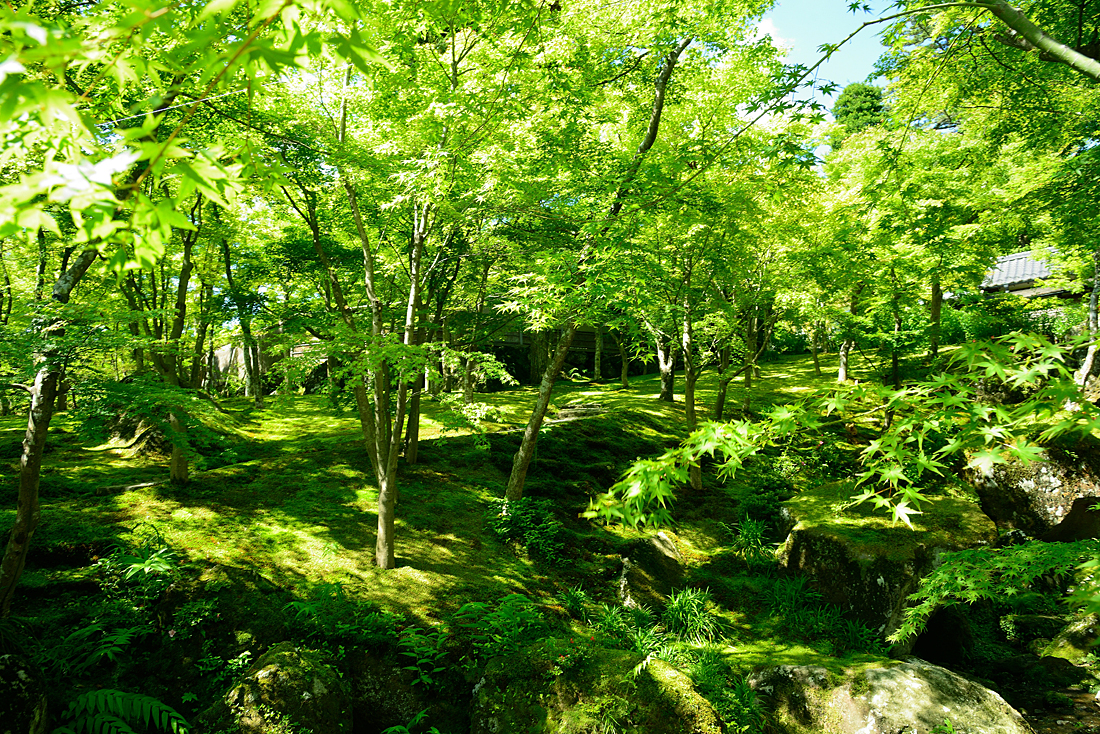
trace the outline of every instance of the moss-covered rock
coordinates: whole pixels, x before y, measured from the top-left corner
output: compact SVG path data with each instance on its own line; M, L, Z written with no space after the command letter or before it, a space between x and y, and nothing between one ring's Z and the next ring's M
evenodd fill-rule
M776 666L758 671L750 676L749 682L770 711L774 727L784 734L875 734L928 733L949 719L958 729L974 734L1030 734L1031 730L1021 716L996 693L945 669L911 657L907 662L891 666L848 671L841 675L832 674L824 668L809 666Z
M1100 638L1100 618L1094 614L1090 614L1082 618L1072 622L1055 635L1053 639L1040 653L1045 657L1061 658L1075 664L1081 663L1087 654L1094 651L1094 646Z
M814 580L826 601L852 613L867 625L886 634L893 632L901 622L907 597L917 589L920 579L934 567L941 553L993 542L997 537L996 527L975 503L953 497L934 497L922 507L923 514L913 520L914 529L890 521L888 516L865 505L844 509L852 492L850 483L838 482L805 491L784 504L792 528L779 553L780 563L789 571L806 574Z
M41 677L29 660L20 655L12 654L0 655L0 734L44 734L48 729L48 717L46 687Z
M235 730L245 734L277 734L293 727L308 729L315 734L350 734L352 730L352 705L344 681L322 653L300 648L290 642L277 645L264 654L248 672L246 676L201 717L209 730Z
M717 734L725 729L711 705L696 691L689 677L661 660L653 660L636 675L632 674L642 659L634 653L602 648L588 640L550 638L536 643L520 655L492 660L474 689L470 734L578 734L595 730L610 730L656 734Z

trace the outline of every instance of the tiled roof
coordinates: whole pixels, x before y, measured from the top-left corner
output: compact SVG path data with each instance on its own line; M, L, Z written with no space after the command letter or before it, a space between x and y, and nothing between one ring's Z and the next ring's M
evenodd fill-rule
M1030 251L999 257L994 265L987 274L982 286L983 289L999 289L1030 282L1038 279L1049 278L1053 272L1050 266L1045 261L1036 259Z

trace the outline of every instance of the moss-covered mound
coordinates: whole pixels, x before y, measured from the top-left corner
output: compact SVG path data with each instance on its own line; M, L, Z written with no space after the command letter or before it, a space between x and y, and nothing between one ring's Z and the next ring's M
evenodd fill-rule
M803 492L785 504L793 527L779 553L780 562L787 570L807 574L814 580L827 601L853 613L865 623L889 635L900 623L907 597L916 590L920 580L934 566L938 554L944 551L957 550L997 540L996 527L975 503L952 497L934 497L922 507L923 514L914 519L914 529L890 521L889 517L865 505L844 509L853 491L850 482L836 482Z

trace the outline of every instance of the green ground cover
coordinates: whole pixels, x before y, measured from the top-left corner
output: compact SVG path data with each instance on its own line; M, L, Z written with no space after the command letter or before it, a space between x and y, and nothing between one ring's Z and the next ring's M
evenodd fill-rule
M259 626L233 621L235 628L204 639L201 660L222 660L199 670L192 660L187 691L201 691L181 700L181 683L161 682L148 691L195 714L225 685L232 656L247 652L247 641L278 642L278 636L307 635L336 644L342 632L296 623L294 604L314 604L333 595L358 608L350 614L362 633L362 609L392 615L395 628L449 629L447 620L469 601L492 603L512 593L532 600L551 627L545 633L598 633L607 646L643 650L672 645L666 656L689 670L703 653L720 662L726 676L742 676L759 664L822 664L838 672L846 666L883 659L884 645L860 625L787 584L765 560L778 538L778 505L800 486L825 479L827 464L790 462L790 454L778 451L754 461L732 482L707 472L704 492L682 497L668 532L685 555L687 573L681 587L706 590L710 600L701 607L715 620L717 633L691 640L671 634L667 620L635 620L624 627L614 619L616 575L623 549L648 533L614 526L601 526L577 517L594 493L610 486L635 457L653 455L683 438L683 404L658 402L656 374L633 379L624 391L617 383L561 383L555 391L554 404L600 403L607 411L601 416L546 425L526 490L531 506L520 527L502 530L498 502L533 398L534 389L519 389L477 396L500 411L485 440L441 429L448 422L437 401L426 401L419 463L401 467L397 516L397 570L383 572L373 566L376 494L356 421L351 412L337 413L323 396L283 397L261 412L246 407L243 400L225 401L220 428L229 447L212 463L230 463L195 472L185 487L161 482L168 476L163 456L134 456L117 444L87 445L64 413L55 420L42 484L42 519L15 613L27 621L39 644L65 637L67 630L99 623L109 630L120 625L124 609L155 610L164 596L120 591L116 545L146 560L154 548L169 548L177 586L203 578L214 589L252 583L239 574L256 574L281 594ZM835 358L822 360L823 377L815 378L808 358L786 358L767 364L753 388L753 408L789 401L835 379ZM80 669L91 686L93 678L122 688L138 671L151 680L142 652L164 656L177 643L178 616L151 615L128 667L103 661ZM20 418L0 420L4 461L15 462ZM710 410L716 380L709 373L700 381L700 405ZM834 450L850 465L854 452L838 438ZM744 400L739 381L730 391L734 406ZM10 522L15 508L0 508L0 524ZM188 600L227 611L225 601ZM570 590L584 592L570 609Z

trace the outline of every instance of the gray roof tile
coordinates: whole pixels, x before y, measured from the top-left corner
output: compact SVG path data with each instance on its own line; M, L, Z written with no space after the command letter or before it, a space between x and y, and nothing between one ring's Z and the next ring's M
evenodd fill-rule
M981 288L1004 288L1019 284L1031 282L1037 279L1048 278L1054 273L1049 264L1034 257L1032 252L1021 252L999 257L986 276Z

